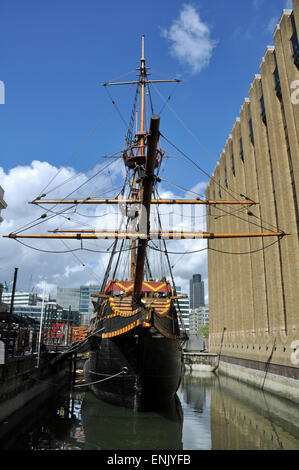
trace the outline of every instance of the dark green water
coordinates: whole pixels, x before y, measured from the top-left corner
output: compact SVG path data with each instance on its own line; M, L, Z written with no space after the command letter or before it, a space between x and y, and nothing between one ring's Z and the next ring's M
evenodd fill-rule
M0 423L1 438L0 443L0 450L172 450L299 450L299 411L297 405L258 390L226 377L206 374L197 377L185 376L175 400L162 412L138 412L110 405L100 401L90 392L61 391L37 409L23 411L17 416L19 423L7 433L2 434L9 422Z

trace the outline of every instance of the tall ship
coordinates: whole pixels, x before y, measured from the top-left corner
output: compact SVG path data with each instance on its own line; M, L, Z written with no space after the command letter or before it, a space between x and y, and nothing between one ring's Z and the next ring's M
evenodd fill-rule
M42 207L46 204L87 205L118 205L122 215L121 227L95 229L55 230L46 234L12 233L6 236L15 239L33 238L77 240L80 245L86 240L113 240L110 257L99 294L93 294L94 314L91 320L87 337L89 356L84 369L86 383L97 397L111 403L139 410L144 410L170 403L177 391L183 374L183 346L188 337L179 306L180 296L177 292L165 240L198 239L213 239L247 237L285 236L283 232L255 233L210 233L197 230L164 230L158 209L170 205L191 205L244 204L250 206L257 203L251 200L233 201L208 201L200 198L192 199L160 199L158 188L160 181L159 173L165 154L160 145L160 116L152 112L147 129L145 115L145 98L151 84L167 82L179 82L179 80L152 80L149 76L144 54L144 36L142 36L142 54L137 79L133 81L104 83L105 87L116 86L137 86L131 114L130 125L126 135L124 148L119 155L109 156L118 159L124 165L126 172L125 186L121 194L109 199L94 198L53 200L45 199L43 194L31 202ZM148 251L150 241L159 241L161 247L160 252L168 268L168 275L156 279L152 272ZM120 263L127 263L129 276L125 277L118 276ZM154 209L156 216L157 228L151 228L151 216ZM137 107L140 103L140 112L138 117Z

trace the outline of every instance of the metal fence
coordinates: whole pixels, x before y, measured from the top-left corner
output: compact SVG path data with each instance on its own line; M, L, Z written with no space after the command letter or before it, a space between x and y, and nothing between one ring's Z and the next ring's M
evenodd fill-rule
M0 323L0 341L2 341L2 349L6 357L6 358L38 353L39 331L37 328L27 327L14 327L9 330L7 324L2 326ZM45 349L70 346L72 344L83 340L86 338L88 327L75 327L65 328L63 335L49 327L45 327L42 329L41 342L41 349Z
M33 328L27 327L21 327L13 328L9 331L7 327L0 327L0 339L4 344L7 357L11 357L34 353L37 352L38 344L38 338L39 334L38 330Z

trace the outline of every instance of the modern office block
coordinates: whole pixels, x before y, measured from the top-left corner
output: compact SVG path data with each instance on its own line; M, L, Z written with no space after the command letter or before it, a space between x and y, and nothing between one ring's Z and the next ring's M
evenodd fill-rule
M190 306L191 310L199 307L205 305L205 300L204 283L201 279L201 275L199 274L194 274L191 279L189 283L189 290Z
M187 298L184 298L178 299L179 307L178 313L181 313L183 320L184 326L187 332L189 332L189 310L190 308L188 296ZM180 286L176 286L176 289L177 295L188 295L181 291L181 287Z
M194 309L190 309L189 314L189 330L190 334L196 334L201 326L208 325L209 323L209 307L207 306L202 306Z

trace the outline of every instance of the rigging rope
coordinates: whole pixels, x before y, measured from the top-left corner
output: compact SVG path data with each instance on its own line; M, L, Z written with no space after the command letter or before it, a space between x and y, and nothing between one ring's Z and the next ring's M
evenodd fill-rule
M235 191L231 190L221 186L219 182L215 181L213 177L210 175L204 170L195 162L177 147L169 141L166 137L161 134L160 134L168 143L178 150L183 155L203 173L218 186L233 197L235 199L237 199L233 196L232 192L246 199L251 200L245 195L236 193ZM180 123L200 146L203 150L208 156L212 156L207 151L202 145L196 137L191 131L184 123L175 112L169 104L162 96L156 87L154 87L155 91L159 94L160 98L164 101ZM275 228L276 230L280 230L279 228L268 222L265 222ZM258 218L260 219L262 224L262 218Z
M168 103L170 100L172 96L176 90L179 84L179 82L177 82L175 87L174 88L172 92L168 97L166 101L165 99L165 102L162 107L159 113L160 116L165 107Z
M164 250L171 278L174 291L174 295L176 295L176 287L173 274L171 265L168 254L166 242L163 238ZM180 305L177 298L176 302L179 312L179 316L184 334L187 335L187 332L186 328L184 324L183 317L181 312ZM156 197L160 197L158 191L156 187L157 181L155 181L154 191L154 195L156 192ZM161 220L159 214L159 212L157 211L160 228L161 230ZM158 250L156 251L160 251L162 250Z
M198 163L194 161L180 149L166 137L161 133L160 134L162 138L163 138L173 147L179 152L190 162L206 176L227 193L233 198L236 200L238 199L232 194L235 193L239 198L240 194L238 194L238 193L223 186L212 177L208 172L201 168L199 164Z
M91 269L87 263L87 266L84 262L83 264L82 260L75 254L76 253L71 251L71 253L84 268L89 270L93 277L100 283L101 281L98 277L94 271L94 270ZM69 248L65 241L63 240L59 240L68 248Z
M47 214L42 214L39 218L35 219L31 222L29 222L33 225L28 226L30 227L25 228L29 223L23 226L13 233L16 234L24 230L28 230L33 227L42 223L45 222L45 218L47 217ZM73 191L63 198L62 201L63 201L72 194L90 181L101 173L107 168L116 162L112 161L102 168L94 175L89 178L79 186ZM48 221L56 216L61 214L69 210L75 206L79 205L75 204L70 207L68 207L64 209L59 213L47 218ZM46 212L50 212L58 205L56 202L56 204L46 211ZM33 223L38 220L39 220L42 219L41 221L36 224ZM85 200L89 199L89 197L86 197Z
M244 252L231 252L218 249L209 247L204 248L196 250L180 252L177 252L166 250L168 254L185 255L197 253L209 250L217 252L224 254L235 255L244 255L253 254L264 250L280 242L280 241L283 237L284 236L279 236L278 239L271 243L258 249ZM149 248L153 250L160 251L161 251L158 247L148 245ZM165 250L161 250L164 252L165 252Z
M222 208L218 207L217 205L213 205L214 208L227 214L239 218L249 224L252 224L257 226L260 228L266 228L270 231L274 232L275 231L282 231L276 226L266 221L264 221L259 217L252 213L249 215L253 215L259 220L260 220L261 224L268 224L266 225L259 225L249 220L243 219L235 215L235 213L226 211ZM195 194L200 197L200 195L191 190L189 190L185 188L183 188L178 185L174 183L169 182L168 180L160 178L162 179L160 180L167 182L167 183L177 187L182 190ZM212 180L219 186L221 185L214 180L211 176L211 180ZM250 199L245 196L240 194L240 196L244 197L246 199ZM192 161L189 156L186 158L190 159ZM181 153L185 155L182 151ZM198 165L194 162L196 166ZM233 195L234 199L236 199Z
M15 241L28 248L41 252L57 254L62 253L69 253L79 251L86 251L94 253L100 253L107 254L108 250L95 250L87 248L80 246L80 248L78 248L67 250L60 251L54 250L46 250L38 248L28 245L16 238L13 238ZM120 253L123 251L129 251L132 249L130 248L129 248L121 250L117 250L116 253Z
M78 177L83 175L90 170L90 169L95 167L97 163L92 163L87 167L79 172L68 178L53 188L48 191L47 192L47 193L42 195L42 197L45 197L47 195L48 195L57 189ZM119 154L122 148L118 148L115 152L111 152L110 154L111 156L115 156Z
M132 109L131 113L130 120L127 132L125 139L125 142L126 146L129 146L132 141L132 135L134 122L136 111L138 95L139 95L140 86L138 82L136 89L136 91Z
M156 86L153 86L153 87L164 103L164 107L166 104L168 107L175 116L180 123L185 129L199 145L206 154L208 156L214 160L214 158L204 147L197 138L192 132L185 124L180 118L177 114L168 103L169 100L165 100L161 94Z
M126 129L128 128L128 125L126 121L122 115L116 103L113 99L109 91L107 86L105 86L105 89L108 95L112 102L112 103L115 107L115 108L117 111L121 119L124 124Z
M113 108L112 108L100 119L96 125L87 135L75 149L65 163L50 180L49 182L43 189L40 193L39 196L41 196L54 180L60 173L64 167L68 165L75 155L84 145L90 137L108 116L113 112ZM130 90L130 88L129 88L122 94L118 101L119 103L123 98L123 97L127 95Z

